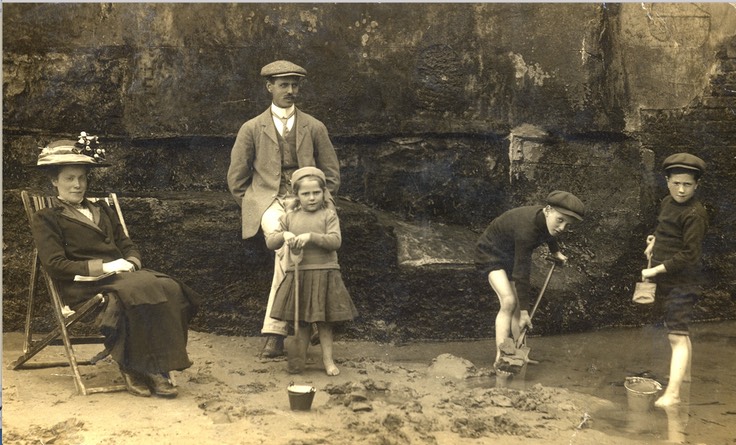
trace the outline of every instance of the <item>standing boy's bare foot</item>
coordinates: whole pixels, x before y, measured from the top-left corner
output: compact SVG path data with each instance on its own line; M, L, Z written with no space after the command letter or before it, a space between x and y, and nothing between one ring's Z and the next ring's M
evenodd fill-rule
M336 376L340 374L340 371L332 360L330 360L324 359L323 362L327 376Z
M654 405L660 408L664 408L676 405L680 403L679 397L667 394L665 394L661 397L655 401Z

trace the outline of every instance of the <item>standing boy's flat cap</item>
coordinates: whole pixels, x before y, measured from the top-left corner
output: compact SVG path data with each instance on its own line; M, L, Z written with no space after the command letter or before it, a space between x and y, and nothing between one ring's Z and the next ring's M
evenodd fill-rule
M264 77L277 77L296 76L303 77L307 75L307 71L303 68L291 62L284 60L278 60L265 65L261 70L260 75Z
M561 213L574 218L582 222L585 211L584 205L581 200L569 192L563 191L553 191L548 196L546 200L548 204Z
M676 153L666 158L663 163L664 171L673 168L681 168L699 171L701 174L705 172L706 164L702 159L694 155L687 153Z

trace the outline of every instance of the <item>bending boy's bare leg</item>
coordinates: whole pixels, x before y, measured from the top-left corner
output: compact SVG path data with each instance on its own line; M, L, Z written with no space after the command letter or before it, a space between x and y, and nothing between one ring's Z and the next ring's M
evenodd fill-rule
M331 323L327 322L317 322L322 352L323 363L327 375L332 376L339 375L340 371L335 364L333 358L333 327Z
M680 389L688 370L691 358L691 352L692 346L688 335L670 333L668 336L672 351L669 381L664 393L654 404L658 407L667 407L680 403Z
M488 274L489 283L498 297L500 304L500 308L495 320L495 337L497 349L495 363L500 359L500 347L506 339L512 335L514 319L516 319L516 330L518 336L518 318L516 314L518 311L518 302L513 285L508 279L506 272L503 270L494 270Z

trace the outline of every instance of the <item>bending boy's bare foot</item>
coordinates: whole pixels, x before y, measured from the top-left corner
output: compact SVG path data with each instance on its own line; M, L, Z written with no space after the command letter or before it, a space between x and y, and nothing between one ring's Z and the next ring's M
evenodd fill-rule
M336 376L340 374L340 371L332 360L323 360L324 365L326 373L329 376Z
M661 397L655 401L654 405L660 408L664 408L676 405L680 403L679 397L667 394L665 394Z

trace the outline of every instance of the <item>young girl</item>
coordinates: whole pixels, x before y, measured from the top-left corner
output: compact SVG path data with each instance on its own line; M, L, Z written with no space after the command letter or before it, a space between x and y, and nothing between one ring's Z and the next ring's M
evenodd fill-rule
M574 222L581 221L584 214L584 205L577 197L565 191L554 191L547 196L547 205L525 206L509 210L492 221L481 236L476 247L476 265L487 279L500 300L500 308L495 320L495 331L497 348L494 366L499 369L501 354L501 346L512 334L515 341L523 328L531 329L532 325L529 315L530 295L531 291L530 278L532 253L535 248L546 242L555 259L565 264L567 257L560 252L556 237L562 233Z
M324 173L316 167L303 167L293 173L291 179L293 191L297 198L296 208L281 218L279 230L268 236L266 242L269 249L277 250L286 242L293 254L302 255L299 265L299 334L296 340L300 357L296 361L303 364L310 336L309 327L313 321L317 323L325 370L327 375L334 376L340 373L333 360L333 323L352 320L357 315L357 311L341 277L336 250L341 246L341 235L338 216L334 210L326 208L325 200L326 182ZM293 264L287 268L286 275L277 291L271 313L272 318L294 322L294 297L295 285L294 269ZM302 368L289 371L301 372Z

